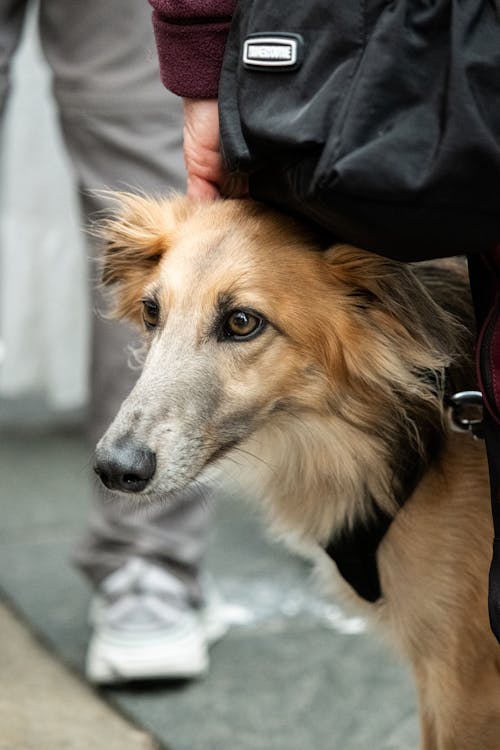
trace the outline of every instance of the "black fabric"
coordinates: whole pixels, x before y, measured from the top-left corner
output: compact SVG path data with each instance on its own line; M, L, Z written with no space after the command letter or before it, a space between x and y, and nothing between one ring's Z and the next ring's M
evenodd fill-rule
M324 550L336 564L339 572L347 583L351 586L361 598L373 603L380 599L383 595L379 574L377 560L378 549L394 518L381 509L373 498L369 496L370 513L366 519L357 521L353 527L344 528L329 541ZM410 444L400 444L395 452L393 467L393 496L399 510L403 507L414 491L429 465L435 458L439 450L440 440L437 434L429 434L426 441L427 455L423 456Z
M382 598L382 592L377 563L377 554L378 548L392 521L391 517L374 504L373 509L373 516L365 523L359 523L352 529L342 531L340 535L330 542L325 549L327 553L336 564L339 572L347 583L353 588L361 598L373 603Z
M314 220L341 239L403 261L488 251L500 238L500 5L492 0L438 0L424 3L419 0L316 0L312 3L294 1L240 0L229 35L220 85L221 148L230 171L249 173L251 196ZM293 70L248 69L242 62L243 43L249 35L264 32L299 34L303 40L301 63Z

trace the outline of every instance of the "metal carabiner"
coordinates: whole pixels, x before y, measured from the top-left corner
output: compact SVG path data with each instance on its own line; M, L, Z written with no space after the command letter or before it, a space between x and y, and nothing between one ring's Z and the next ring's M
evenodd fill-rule
M451 414L451 422L455 429L462 432L468 432L477 438L483 438L483 400L482 393L478 391L463 391L456 393L449 398L449 402Z

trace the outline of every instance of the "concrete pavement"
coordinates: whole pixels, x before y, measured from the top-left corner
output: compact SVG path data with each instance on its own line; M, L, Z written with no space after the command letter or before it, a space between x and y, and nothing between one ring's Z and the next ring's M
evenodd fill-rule
M107 704L83 681L54 658L4 604L0 606L0 750L159 750L160 746L151 736L135 727Z

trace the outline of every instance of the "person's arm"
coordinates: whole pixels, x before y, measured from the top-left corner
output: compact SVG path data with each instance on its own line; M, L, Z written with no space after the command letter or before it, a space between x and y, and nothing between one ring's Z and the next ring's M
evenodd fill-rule
M228 176L224 171L219 145L219 125L217 99L219 78L227 35L236 0L149 0L154 9L153 22L158 52L162 82L167 88L184 99L184 151L187 173L187 193L192 197L205 199L216 198L224 191ZM246 191L246 186L238 186L232 194L243 195Z

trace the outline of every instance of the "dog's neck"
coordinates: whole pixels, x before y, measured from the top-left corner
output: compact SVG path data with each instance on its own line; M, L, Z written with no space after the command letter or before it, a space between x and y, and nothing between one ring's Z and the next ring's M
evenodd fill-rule
M323 546L337 533L344 529L348 530L368 519L373 510L367 498L373 498L378 506L387 513L394 513L399 505L394 495L394 469L390 464L378 438L362 433L355 427L334 416L312 414L286 415L262 429L232 454L238 468L239 479L249 483L251 493L261 498L278 528L291 535L316 542Z
M284 415L262 429L233 454L240 482L251 488L251 493L262 500L278 535L290 541L292 545L306 549L311 544L327 548L333 542L340 544L342 554L352 555L351 540L375 559L378 544L400 506L411 494L434 455L422 455L409 438L407 431L401 431L399 447L391 449L378 436L367 434L335 415L303 414L299 416ZM437 451L437 436L426 443Z

